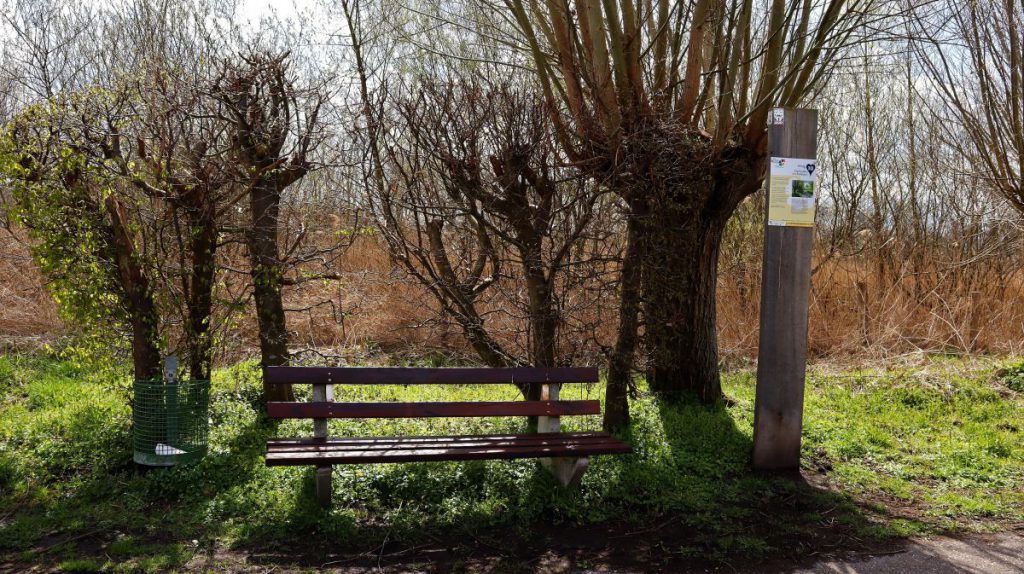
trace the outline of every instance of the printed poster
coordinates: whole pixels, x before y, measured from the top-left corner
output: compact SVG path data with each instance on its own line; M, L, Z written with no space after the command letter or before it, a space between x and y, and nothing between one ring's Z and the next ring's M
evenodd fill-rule
M815 223L816 185L816 159L810 159L771 157L770 161L769 176L769 186L768 225L780 226L813 227Z

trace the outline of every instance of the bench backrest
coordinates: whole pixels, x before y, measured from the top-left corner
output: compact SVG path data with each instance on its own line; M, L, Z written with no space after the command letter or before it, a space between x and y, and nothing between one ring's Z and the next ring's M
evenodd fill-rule
M594 383L599 381L597 368L588 367L576 368L546 368L524 367L500 368L426 368L404 367L267 367L265 371L266 383L271 384L348 384L352 385L367 384L373 385L386 384L408 385L413 384L507 384L530 383Z
M314 384L314 402L269 402L267 407L270 418L308 418L320 420L331 418L408 418L453 417L530 416L555 417L570 415L592 415L601 413L598 400L557 400L561 383L598 383L598 370L593 368L399 368L375 367L269 367L264 371L267 384ZM401 385L426 384L526 384L543 384L541 400L528 401L414 402L360 403L331 402L330 385L396 384Z

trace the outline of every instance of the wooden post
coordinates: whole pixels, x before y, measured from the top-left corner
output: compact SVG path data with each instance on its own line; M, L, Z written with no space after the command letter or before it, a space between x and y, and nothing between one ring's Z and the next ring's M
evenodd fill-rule
M771 163L767 180L765 237L761 295L760 336L756 388L752 462L754 468L765 470L799 469L800 463L801 436L806 363L808 322L808 305L811 280L811 262L814 227L781 225L777 219L768 224L771 199ZM776 109L770 114L771 124L768 128L769 156L776 158L815 159L817 150L817 114L815 110L791 109Z
M541 463L558 481L564 487L572 487L576 486L589 466L589 457L578 458L568 457L555 457L553 458L541 458ZM555 433L560 432L560 416L540 416L538 420L538 432L545 433ZM540 400L549 400L554 401L559 399L561 384L544 384L542 387Z
M179 442L179 421L178 374L178 357L175 355L171 355L165 358L164 365L164 381L167 386L167 400L169 407L167 410L166 430L167 429L165 438L167 446L163 454L172 454L173 449L177 449Z
M315 488L316 498L321 507L326 508L330 506L332 495L332 465L317 466L315 472ZM329 402L333 400L333 385L327 384L314 384L312 390L312 397L314 402ZM328 427L329 419L325 418L313 418L313 437L319 441L326 442L329 435ZM328 383L332 380L328 376Z

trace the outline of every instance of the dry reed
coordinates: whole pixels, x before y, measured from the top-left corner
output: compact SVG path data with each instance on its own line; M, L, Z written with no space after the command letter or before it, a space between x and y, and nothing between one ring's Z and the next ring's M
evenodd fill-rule
M863 254L854 257L829 259L816 270L810 302L809 353L813 359L883 359L914 352L1017 354L1024 352L1024 278L1020 271L1004 272L995 280L992 269L942 266L931 261L924 272L880 279L874 258ZM390 353L422 353L428 350L466 356L470 353L456 325L445 318L427 291L394 267L380 239L369 234L357 240L335 264L341 279L306 283L287 291L288 322L297 349L343 349ZM0 243L0 342L7 346L36 346L68 332L21 237ZM718 304L720 344L723 360L747 360L756 357L758 340L759 254L752 249L745 265L723 268L720 278ZM590 309L590 317L572 316L573 324L592 326L573 343L586 342L587 350L575 353L575 361L600 361L601 347L610 345L616 319L611 306ZM491 327L505 345L522 345L522 323L499 291L486 305ZM250 313L224 334L220 362L254 354L256 329ZM973 263L974 267L995 265L992 259Z

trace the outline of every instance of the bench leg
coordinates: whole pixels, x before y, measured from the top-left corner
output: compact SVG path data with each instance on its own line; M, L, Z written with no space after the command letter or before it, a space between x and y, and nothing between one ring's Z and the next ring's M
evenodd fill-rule
M545 458L541 459L541 463L556 479L564 488L575 488L580 482L583 475L589 466L589 457L574 458L559 457L557 458Z
M321 466L316 468L315 481L315 488L316 498L321 507L326 508L330 507L332 495L332 466Z
M568 488L577 486L589 465L589 458L556 457L554 458L541 458L541 463L558 481L562 486ZM538 432L556 433L560 432L560 418L556 416L547 417L543 416L538 418ZM558 400L560 392L560 384L543 384L541 392L541 400Z

